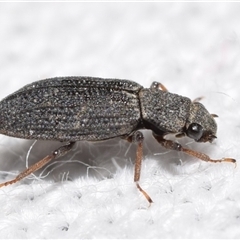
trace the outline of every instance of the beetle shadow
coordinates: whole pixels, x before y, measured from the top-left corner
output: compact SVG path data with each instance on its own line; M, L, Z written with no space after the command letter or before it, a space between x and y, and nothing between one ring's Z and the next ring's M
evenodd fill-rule
M129 167L134 170L134 165L136 154L137 143L132 143L120 138L116 138L105 141L95 142L80 141L76 143L73 149L65 155L57 159L52 161L42 168L34 173L35 176L42 179L52 180L57 182L67 180L71 181L80 177L90 177L99 179L110 178L119 170ZM0 145L1 158L0 161L0 170L3 177L8 175L10 173L14 178L17 174L26 169L26 165L31 166L64 144L56 141L37 141L16 139L13 141L10 137L5 142ZM165 150L153 137L150 131L144 131L143 160L148 159L152 159L158 161L158 166L172 174L175 174L174 166L180 165L180 159L178 154L174 151ZM35 178L31 176L24 179L25 182Z

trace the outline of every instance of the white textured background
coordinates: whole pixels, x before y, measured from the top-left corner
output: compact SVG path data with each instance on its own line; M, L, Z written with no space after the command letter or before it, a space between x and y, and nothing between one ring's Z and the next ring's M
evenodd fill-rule
M208 154L213 158L232 157L240 160L240 116L239 112L240 98L240 3L61 3L0 3L0 99L26 84L46 77L77 75L122 78L133 80L147 87L154 81L161 81L170 91L192 98L206 96L202 102L212 113L218 114L218 139L212 144L200 144L184 139L180 142L189 147ZM133 182L133 168L135 147L119 139L95 144L82 142L75 147L74 151L63 157L46 169L17 184L0 189L0 238L240 238L240 163L236 169L232 163L214 164L202 162L180 153L166 151L156 143L149 132L145 132L144 160L140 185L147 191L154 201L150 209L144 198L137 190ZM26 167L26 154L33 142L0 136L0 182L10 179ZM37 142L30 154L29 160L30 164L40 159L60 145L56 142Z

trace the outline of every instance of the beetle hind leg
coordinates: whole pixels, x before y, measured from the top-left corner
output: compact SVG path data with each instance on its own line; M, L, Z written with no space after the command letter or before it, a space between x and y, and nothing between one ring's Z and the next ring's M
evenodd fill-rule
M29 175L34 172L40 169L47 164L47 163L64 155L68 152L73 148L75 142L70 142L60 147L39 161L22 172L14 178L14 179L0 184L0 188L8 185L13 184L21 180Z

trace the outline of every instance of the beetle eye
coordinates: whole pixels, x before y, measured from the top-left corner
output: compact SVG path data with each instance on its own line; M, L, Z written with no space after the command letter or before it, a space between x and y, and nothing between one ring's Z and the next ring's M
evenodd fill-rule
M186 132L188 137L189 137L195 140L196 141L197 141L202 137L203 131L203 127L200 125L196 123L191 123L193 124L190 124Z

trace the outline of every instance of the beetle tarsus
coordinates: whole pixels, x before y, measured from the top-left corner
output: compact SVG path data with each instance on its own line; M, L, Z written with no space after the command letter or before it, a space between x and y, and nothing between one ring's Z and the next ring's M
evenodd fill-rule
M149 195L142 189L138 182L136 182L136 185L140 192L142 193L149 203L149 207L152 205L150 204L154 202L153 201Z
M212 159L207 155L206 154L191 150L191 149L186 148L182 148L182 151L187 154L197 158L204 161L209 162L217 163L220 162L227 162L236 163L236 160L231 158L227 158L217 159Z

